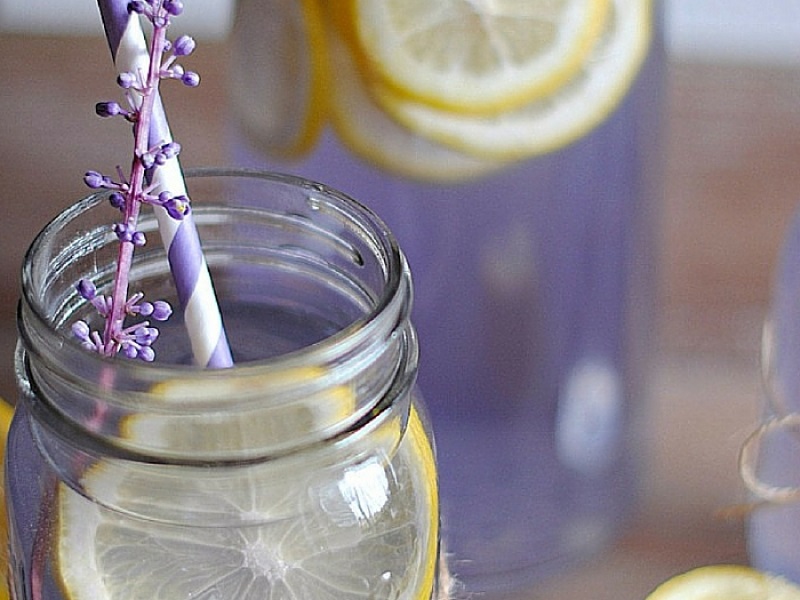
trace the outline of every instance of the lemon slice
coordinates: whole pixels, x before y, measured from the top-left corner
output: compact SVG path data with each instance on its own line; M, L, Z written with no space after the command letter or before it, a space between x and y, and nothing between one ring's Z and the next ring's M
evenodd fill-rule
M348 384L332 385L325 379L327 370L316 367L300 367L281 371L241 376L232 381L228 378L177 378L160 383L150 392L161 400L150 412L139 411L121 418L119 444L134 451L166 457L202 459L245 458L242 449L249 448L254 456L279 453L283 448L292 447L301 439L309 443L326 438L358 419L356 397ZM237 397L237 410L220 410L220 398ZM303 382L300 390L297 382Z
M533 101L520 108L491 116L474 116L445 111L424 103L413 101L384 87L376 86L375 93L380 104L396 119L414 132L463 152L495 160L515 160L555 150L586 134L606 118L626 94L647 53L651 36L651 20L652 0L612 0L611 14L605 31L579 72L550 95Z
M327 63L320 10L315 0L282 1L278 0L244 0L237 3L232 40L233 60L230 65L231 91L231 105L242 127L254 143L270 154L289 157L303 154L313 146L325 122L326 106L325 99L326 77L325 68Z
M663 583L647 596L646 600L800 600L800 588L779 577L770 575L745 566L735 565L712 565L698 568L676 576Z
M353 153L365 160L389 172L412 179L437 183L445 183L465 181L487 175L506 166L504 161L476 158L419 136L390 118L375 102L369 93L344 40L338 32L330 29L331 71L337 74L332 84L331 109L331 119L338 136Z
M243 600L364 600L430 600L435 586L438 539L438 512L434 456L418 413L412 410L406 434L393 457L391 471L376 457L335 471L304 471L301 460L282 478L276 478L279 461L257 466L243 466L234 480L216 476L214 468L197 468L196 477L182 470L177 477L163 479L170 485L156 485L158 465L143 466L139 472L111 460L98 463L84 474L84 485L91 495L114 499L115 511L89 500L62 483L58 496L57 578L68 600L167 600L191 598L219 598ZM188 514L209 526L176 524ZM125 513L140 514L144 509L149 517L140 519ZM219 526L222 518L230 520L227 526Z
M487 112L517 106L539 96L551 93L575 74L584 62L602 28L609 0L349 0L354 2L353 13L361 56L368 69L397 91L434 106L467 112Z

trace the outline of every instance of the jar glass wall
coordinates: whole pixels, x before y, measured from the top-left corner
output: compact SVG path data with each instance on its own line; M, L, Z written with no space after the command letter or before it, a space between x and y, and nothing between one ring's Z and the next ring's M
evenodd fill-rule
M74 289L78 279L90 278L101 292L110 284L115 244L104 193L84 199L52 221L33 243L24 263L17 370L22 396L9 437L6 468L13 590L17 598L288 598L433 598L438 576L438 501L435 463L425 413L416 393L417 340L409 319L411 284L404 257L382 222L358 203L330 188L300 179L256 172L200 171L189 180L194 215L217 292L236 366L213 371L192 366L188 339L179 314L162 326L153 365L86 352L70 335L70 324L79 318L92 319L90 309ZM164 251L151 243L136 254L131 287L176 303ZM155 239L156 219L144 217L141 229Z

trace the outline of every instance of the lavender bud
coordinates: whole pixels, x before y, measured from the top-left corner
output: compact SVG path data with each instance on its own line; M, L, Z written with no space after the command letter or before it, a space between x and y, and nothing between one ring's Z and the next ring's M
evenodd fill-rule
M155 353L151 347L147 346L140 348L137 358L138 358L146 362L152 362L155 358Z
M136 308L135 312L144 317L148 317L153 314L154 310L154 305L149 302L141 302Z
M91 332L89 325L83 320L79 320L74 323L71 328L74 336L79 340L83 342L89 341L90 332Z
M111 117L119 115L123 112L122 107L116 102L110 101L108 102L100 102L95 105L95 111L98 116L103 117Z
M163 7L170 15L175 16L180 15L183 11L183 3L179 0L165 0Z
M89 280L85 279L81 279L76 286L77 291L83 298L90 301L94 299L96 295L96 286Z
M111 205L113 207L120 210L123 210L125 205L125 197L121 193L117 192L112 192L109 196L109 202Z
M160 150L168 159L178 156L181 150L181 145L177 142L169 142L162 145Z
M164 205L164 207L167 211L170 217L176 220L181 220L190 213L190 208L188 200L185 196L179 196L170 199Z
M172 78L176 79L180 79L184 76L185 72L183 65L175 64L168 70L164 72L163 76Z
M170 317L172 313L172 309L171 305L167 302L162 300L158 300L152 304L153 309L151 314L153 319L160 321L166 321Z
M120 87L124 89L129 89L135 86L137 81L136 77L133 73L129 72L124 72L119 74L117 78L117 82Z
M87 186L93 189L103 188L106 182L106 179L103 175L96 171L87 171L84 176L84 181Z
M142 326L134 330L134 339L136 343L142 346L149 346L157 339L159 332L157 328Z
M181 78L182 83L188 87L197 87L200 83L200 77L198 73L191 71L186 71Z
M186 56L192 53L196 47L196 43L194 39L187 35L182 35L176 39L173 45L173 51L176 56Z
M114 225L113 230L116 235L121 242L132 242L133 234L129 230L128 226L123 223L118 223Z
M155 158L153 154L148 152L141 155L140 160L143 166L147 169L149 169L153 167L155 163Z
M145 9L145 3L140 0L134 0L129 2L127 8L129 13L135 13L140 14L144 13Z
M132 234L131 240L134 245L138 247L144 246L146 242L146 238L144 233L140 231L137 231Z
M133 344L128 342L122 343L121 351L127 358L132 359L137 358L139 351L137 347Z

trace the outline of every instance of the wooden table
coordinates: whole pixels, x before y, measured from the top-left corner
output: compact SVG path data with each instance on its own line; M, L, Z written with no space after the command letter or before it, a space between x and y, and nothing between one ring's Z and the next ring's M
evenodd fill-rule
M640 509L616 545L517 599L621 600L641 598L661 580L681 570L705 563L746 561L742 518L721 518L718 511L745 499L736 470L737 449L759 415L758 351L760 326L767 309L772 271L786 223L800 194L800 76L795 72L729 66L673 64L670 74L666 192L664 211L660 342L646 414L647 444ZM108 155L125 156L129 150L127 136L109 134L110 124L95 117L92 107L97 100L117 97L107 51L102 38L31 38L0 35L0 214L0 396L14 398L12 356L16 336L14 319L18 271L24 249L45 220L85 192L80 176L88 168L106 164ZM221 163L223 89L226 46L217 43L201 45L191 65L204 75L203 93L180 93L173 101L181 108L169 117L185 148L184 165Z

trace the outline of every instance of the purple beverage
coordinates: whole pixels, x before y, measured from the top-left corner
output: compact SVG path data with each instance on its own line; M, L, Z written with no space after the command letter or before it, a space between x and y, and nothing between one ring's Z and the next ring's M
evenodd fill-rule
M749 440L747 448L751 450L743 466L750 469L756 480L753 500L764 502L755 506L748 523L748 548L752 563L760 569L781 575L800 584L800 555L797 550L800 532L800 415L800 304L798 289L800 282L800 272L797 267L797 258L800 253L800 218L797 214L787 230L776 275L770 316L765 326L764 344L762 350L762 367L766 380L765 390L767 395L762 428Z
M331 120L309 151L292 160L275 158L275 148L290 149L280 124L258 121L258 102L272 108L284 83L279 53L269 43L286 24L253 3L242 2L234 40L240 72L234 91L237 124L231 127L235 162L297 173L325 182L366 201L395 232L410 262L415 282L414 320L418 329L423 360L419 379L436 431L445 541L455 572L469 592L519 587L604 545L617 532L636 495L636 406L641 401L653 323L656 212L658 203L659 118L662 99L663 55L657 40L621 102L598 124L549 152L513 162L471 154L411 133L407 125L359 99L347 62L336 62L342 48L329 38L332 65ZM295 68L310 58L298 55ZM619 20L622 7L612 2ZM255 37L267 27L270 35Z

